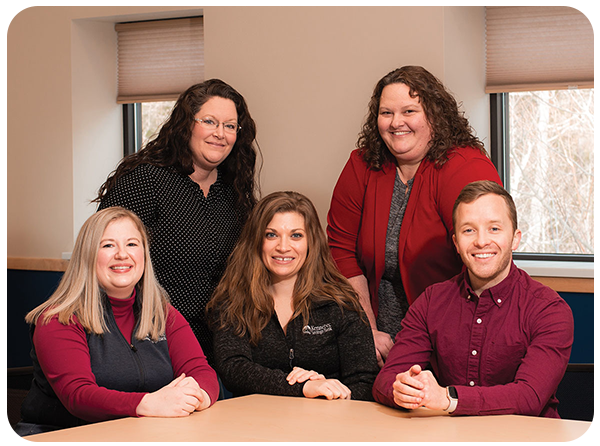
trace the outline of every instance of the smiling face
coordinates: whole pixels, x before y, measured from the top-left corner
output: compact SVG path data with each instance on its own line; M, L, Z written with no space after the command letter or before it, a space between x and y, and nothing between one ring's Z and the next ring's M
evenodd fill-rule
M432 137L432 131L418 96L412 98L409 93L410 89L405 83L392 83L383 88L380 100L378 119L378 126L379 132L387 147L396 159L399 166L419 164L425 157L429 149L429 143Z
M194 167L210 172L225 160L231 151L237 139L237 133L225 133L222 123L237 123L238 118L235 104L232 100L214 96L207 100L196 114L194 118L204 120L209 119L220 124L216 129L208 129L196 121L194 121L191 138L189 144L193 157Z
M306 234L304 218L302 215L296 212L286 212L282 213L276 213L265 229L265 236L262 248L262 259L265 266L271 274L271 279L273 283L280 282L284 280L295 280L299 271L304 264L307 256L308 248L307 234Z
M472 288L478 295L484 290L495 286L507 277L511 268L512 251L517 249L521 238L521 230L514 229L505 200L501 196L490 193L481 197L470 203L460 203L456 209L454 242L457 250L467 268Z
M130 218L120 218L111 222L105 229L99 246L96 265L96 270L99 283L109 297L124 299L129 298L132 294L134 288L144 273L144 251L142 236Z

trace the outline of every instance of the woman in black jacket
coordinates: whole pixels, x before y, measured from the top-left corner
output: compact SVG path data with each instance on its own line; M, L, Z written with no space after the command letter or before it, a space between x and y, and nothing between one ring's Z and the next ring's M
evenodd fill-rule
M214 347L216 368L226 388L236 396L255 393L296 396L371 400L372 385L378 371L371 331L352 287L338 271L331 257L324 232L320 224L316 210L308 198L296 192L276 192L262 199L251 214L243 230L239 243L233 252L224 275L207 308L215 332Z

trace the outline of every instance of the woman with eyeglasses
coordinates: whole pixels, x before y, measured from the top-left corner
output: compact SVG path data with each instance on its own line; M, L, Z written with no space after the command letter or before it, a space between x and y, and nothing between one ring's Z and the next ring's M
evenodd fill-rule
M94 214L84 223L75 243L71 260L57 289L51 297L28 314L25 319L31 326L33 373L34 378L29 392L22 405L22 420L15 429L21 436L123 417L184 417L195 411L208 408L218 398L219 386L215 372L209 365L196 338L184 318L169 304L167 295L156 281L149 255L148 240L143 223L134 213L121 207L111 207Z
M115 206L122 206L135 212L144 223L152 240L151 255L158 281L168 293L172 303L189 322L209 361L212 362L212 336L207 326L204 314L205 307L225 268L227 258L235 245L248 214L256 202L255 168L258 146L255 140L256 128L244 99L236 90L221 80L211 79L191 87L179 97L168 119L163 125L157 136L140 151L125 158L102 186L95 201L100 202L99 209Z
M378 370L371 331L356 294L349 283L338 271L333 261L315 208L309 199L297 192L275 192L262 199L250 215L238 244L230 257L228 267L207 308L208 313L215 329L215 367L226 388L236 396L256 393L313 398L372 400L372 386Z

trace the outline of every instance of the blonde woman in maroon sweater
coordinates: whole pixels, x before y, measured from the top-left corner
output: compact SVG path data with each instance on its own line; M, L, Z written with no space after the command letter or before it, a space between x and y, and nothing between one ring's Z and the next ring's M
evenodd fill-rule
M198 342L184 318L168 302L167 295L156 281L149 256L148 241L142 221L133 213L118 206L97 212L85 222L76 241L71 261L55 293L44 303L29 313L25 319L31 326L34 375L31 389L22 406L22 420L15 429L20 436L128 416L180 417L208 407L218 398L218 384L214 370L209 366Z

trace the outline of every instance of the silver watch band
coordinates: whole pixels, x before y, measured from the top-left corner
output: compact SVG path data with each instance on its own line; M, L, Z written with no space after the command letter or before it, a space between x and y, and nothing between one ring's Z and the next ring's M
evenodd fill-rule
M458 403L458 399L454 397L450 394L450 388L446 386L446 395L449 401L449 406L444 410L449 413L453 413L456 408Z

